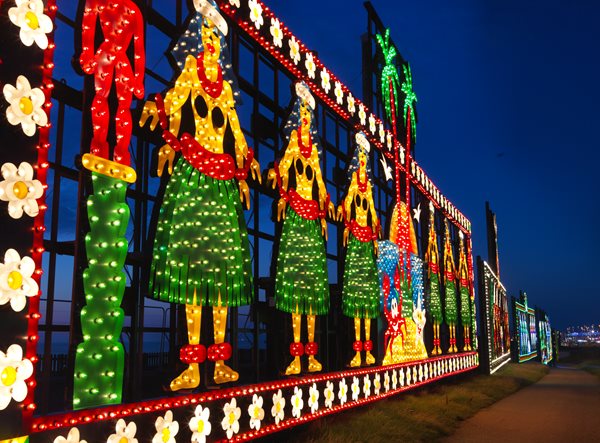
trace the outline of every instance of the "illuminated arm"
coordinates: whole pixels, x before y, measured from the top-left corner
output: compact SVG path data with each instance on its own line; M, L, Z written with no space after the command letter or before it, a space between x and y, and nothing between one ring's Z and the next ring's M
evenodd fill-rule
M298 135L296 130L292 130L290 137L290 141L278 166L279 170L279 174L281 178L283 190L288 191L289 173L290 169L294 160L299 154L298 141Z
M97 9L96 0L87 0L85 6L82 22L82 51L80 57L80 64L83 70L87 74L93 74L95 70L97 63L95 60L94 46L95 38L96 23L98 14Z
M370 213L371 211L373 234L377 234L378 223L378 219L375 208L372 192L372 187L370 182L368 182L367 185L367 196L369 207Z
M144 92L145 59L144 37L144 26L142 14L137 10L133 10L133 13L135 22L133 40L134 38L134 93L136 97L140 99L143 98Z

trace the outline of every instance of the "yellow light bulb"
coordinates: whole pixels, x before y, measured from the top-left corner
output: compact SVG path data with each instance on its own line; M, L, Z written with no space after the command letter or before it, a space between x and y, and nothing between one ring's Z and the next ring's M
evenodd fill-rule
M33 104L30 98L28 97L22 97L19 101L19 107L22 112L26 115L30 115L33 111Z
M33 30L37 30L39 27L39 21L36 15L36 14L31 11L28 11L25 15L25 23Z
M2 372L0 376L0 380L4 386L11 386L15 383L16 379L17 372L14 367L10 366L7 366Z
M16 271L13 271L9 273L7 280L8 285L11 289L16 290L22 287L22 276L20 272Z
M13 188L13 193L18 199L22 199L26 197L28 193L28 188L26 184L22 181L18 181L14 183Z

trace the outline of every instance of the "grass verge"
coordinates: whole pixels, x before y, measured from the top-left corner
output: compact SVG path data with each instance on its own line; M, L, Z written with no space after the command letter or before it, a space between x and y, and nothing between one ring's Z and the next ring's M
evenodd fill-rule
M599 378L600 378L600 346L587 346L589 347L568 348L561 349L561 353L559 359L559 364L565 363L574 365L579 369L581 369Z
M329 417L265 438L265 441L308 442L329 442L333 443L401 441L420 442L431 442L452 434L462 420L470 417L480 410L528 385L535 383L549 371L547 367L538 363L516 364L510 363L493 375L467 374L386 399L360 409L349 411Z

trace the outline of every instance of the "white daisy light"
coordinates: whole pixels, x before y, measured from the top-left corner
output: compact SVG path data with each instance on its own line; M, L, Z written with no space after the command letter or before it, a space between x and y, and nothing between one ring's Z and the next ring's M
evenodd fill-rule
M261 423L264 418L263 399L263 397L256 394L254 394L252 400L252 404L248 408L248 413L250 417L250 421L249 424L251 429L259 430L261 426Z
M156 419L155 423L156 433L152 439L152 443L176 443L175 437L179 431L179 425L177 421L173 421L173 414L171 410L167 410L164 417L160 416Z
M404 372L404 368L401 368L399 373L399 377L400 385L403 386L404 386L405 375ZM408 372L409 372L408 368L407 371Z
M360 390L359 381L358 377L354 376L353 378L353 382L351 386L352 398L353 401L357 401L360 394Z
M290 57L296 66L298 64L301 58L299 44L295 37L296 36L292 36L290 40L288 42L290 49Z
M375 395L379 395L381 387L381 380L380 375L378 372L375 376L373 384L374 389L374 393Z
M250 18L258 31L264 22L262 14L262 6L255 0L248 0L248 4L250 11Z
M224 417L221 422L222 429L225 431L228 439L232 438L233 434L237 434L239 431L239 419L241 415L241 409L237 405L236 399L232 398L230 402L225 404L223 409Z
M292 415L297 418L300 418L302 409L304 404L302 397L302 390L297 387L294 388L294 393L291 398L292 410Z
M394 369L392 375L392 389L394 389L394 391L397 387L398 379L397 370Z
M376 130L376 122L375 118L373 114L370 114L369 119L369 129L371 133L375 134Z
M240 0L229 0L230 5L234 6L238 8L240 7Z
M116 433L109 436L106 443L139 443L135 436L137 429L136 423L131 422L127 425L124 419L118 419L116 426Z
M308 405L311 409L311 413L315 413L318 409L319 407L318 403L319 395L320 394L318 389L317 388L316 383L313 383L309 390L309 396Z
M42 0L16 0L16 7L9 8L8 15L12 23L20 28L19 36L22 42L25 46L30 46L35 42L40 49L45 50L48 46L48 39L47 34L53 31L53 24L50 18L44 14L44 5Z
M360 102L359 109L359 118L362 126L363 124L363 127L366 123L366 113L364 105L361 103Z
M350 93L348 93L347 100L348 108L347 108L351 115L355 115L354 114L356 110L355 104L355 100L352 94Z
M280 388L277 393L273 394L273 405L271 411L271 413L277 425L280 421L284 419L284 410L286 402L285 398L283 396Z
M8 211L10 216L15 219L21 218L24 212L31 217L37 216L39 212L39 208L36 199L40 198L43 194L43 187L40 181L33 179L34 168L27 162L22 162L18 168L12 163L5 163L1 168L1 172L3 179L0 183L0 200L4 201L8 201Z
M371 388L371 382L370 378L368 374L366 374L363 380L363 391L365 398L368 398L370 396Z
M333 382L329 381L327 381L325 390L324 391L325 406L330 409L332 408L335 395L333 391L334 387Z
M307 68L309 78L314 79L315 77L316 65L315 65L312 53L307 53L306 55L305 66L306 70Z
M6 111L6 116L9 123L16 126L20 124L24 133L28 136L33 136L36 131L36 126L46 126L48 122L46 113L41 109L45 101L45 97L40 88L32 88L28 79L22 75L18 75L16 82L16 87L10 84L4 84L3 93L6 100L10 105Z
M87 443L87 441L85 440L80 440L80 433L78 429L79 428L73 427L69 432L66 438L62 436L59 436L54 439L53 443Z
M23 358L23 352L22 347L16 344L12 344L7 350L6 354L0 350L0 410L4 410L9 404L12 399L18 402L22 402L27 395L27 385L25 382L33 373L33 366L30 360Z
M321 78L321 86L324 90L328 94L331 88L330 75L328 71L324 68L323 69L320 74Z
M336 97L336 103L342 105L343 103L343 91L341 85L342 84L338 81L335 81L334 94Z
M389 373L387 370L384 375L384 387L386 392L388 392L390 389L390 378Z
M189 427L193 434L191 440L194 443L206 443L206 437L210 435L211 431L211 424L209 420L210 414L209 408L204 408L200 405L198 405L195 410L195 413L189 423Z
M31 277L35 269L35 263L30 257L26 256L21 259L19 253L13 249L9 249L5 252L4 259L4 263L0 263L0 306L10 302L11 307L15 312L19 312L23 310L26 304L26 297L32 297L37 295L39 290L38 284Z
M280 27L280 23L278 19L276 18L271 18L271 20L270 33L273 38L273 42L274 46L281 48L283 43L283 33Z
M339 382L339 387L338 398L340 401L341 406L347 402L347 396L348 388L345 380L344 378Z

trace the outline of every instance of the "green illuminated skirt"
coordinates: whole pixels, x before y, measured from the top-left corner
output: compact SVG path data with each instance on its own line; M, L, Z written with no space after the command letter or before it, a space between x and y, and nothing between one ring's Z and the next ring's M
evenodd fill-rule
M276 288L276 307L284 312L317 315L327 314L329 307L329 292L325 245L319 220L308 220L299 216L292 208L288 206L282 232L277 263Z
M471 326L471 318L470 301L469 288L462 286L460 287L461 307L461 320L463 326Z
M248 237L236 180L217 180L198 171L181 157L177 162L166 188L158 220L148 292L156 299L183 304L219 306L219 296L222 306L236 306L250 304L253 298L252 276Z
M445 312L447 324L456 324L457 320L457 305L456 286L454 282L450 282L446 284Z
M439 275L432 272L430 278L430 294L428 298L428 309L433 319L439 323L441 323L443 319L442 314L441 296L440 294Z
M346 255L343 282L342 303L344 315L354 318L374 318L378 317L379 297L380 292L377 268L375 263L373 241L361 242L354 235L349 234L348 246Z

